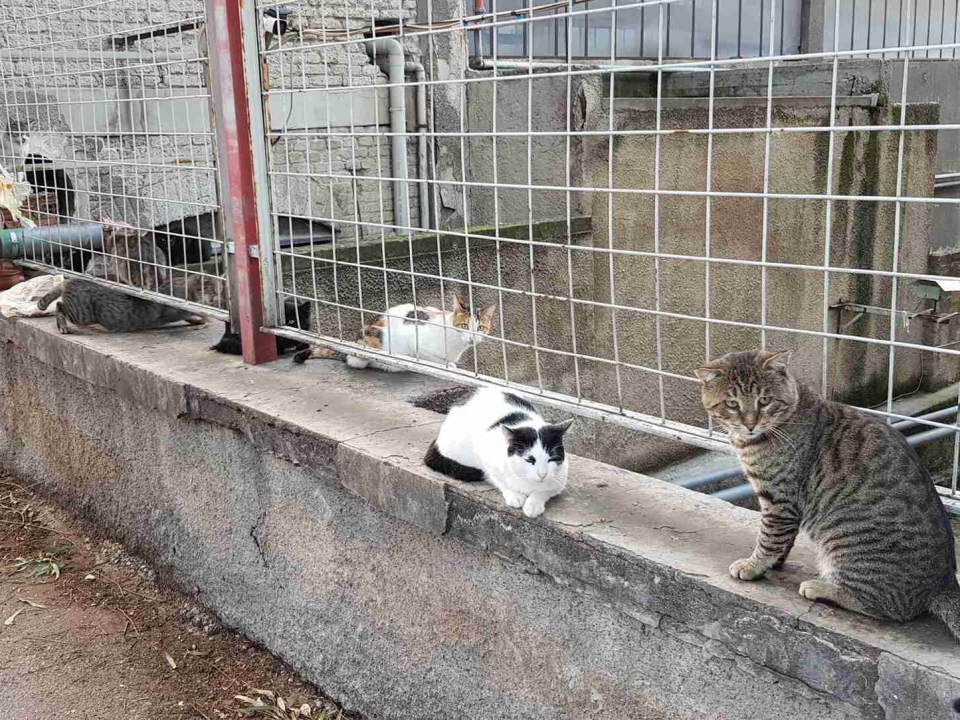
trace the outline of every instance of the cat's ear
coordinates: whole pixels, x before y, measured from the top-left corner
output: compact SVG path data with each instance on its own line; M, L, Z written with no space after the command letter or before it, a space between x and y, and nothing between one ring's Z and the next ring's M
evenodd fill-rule
M781 372L786 372L790 357L790 351L768 351L762 350L758 352L758 359L761 370L771 370Z
M501 429L504 436L508 443L513 442L516 436L513 429L505 425L500 425Z
M697 378L703 383L707 383L711 382L726 372L727 368L726 364L719 361L712 361L700 365L695 368L694 372Z
M480 321L489 322L491 323L497 310L497 304L489 304L482 307L478 310L477 316Z
M458 294L453 294L453 310L458 313L463 314L468 314L468 310Z
M575 416L561 422L553 424L550 426L556 433L558 435L562 436L574 423L576 419Z

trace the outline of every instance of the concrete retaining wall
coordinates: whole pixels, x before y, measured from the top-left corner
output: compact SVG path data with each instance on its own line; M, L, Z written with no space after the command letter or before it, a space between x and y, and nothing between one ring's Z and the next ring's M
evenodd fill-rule
M570 490L535 521L509 510L489 488L447 482L424 468L419 460L442 417L412 402L445 386L423 377L354 371L332 360L296 367L286 360L255 368L205 351L217 332L182 329L158 334L57 337L51 319L0 323L4 344L0 352L0 461L153 560L227 620L278 654L340 702L373 718L803 718L949 718L949 702L960 694L960 651L944 629L929 620L892 627L804 601L795 590L811 570L811 550L801 542L784 571L753 585L731 580L725 568L751 548L757 514L605 465L573 456Z

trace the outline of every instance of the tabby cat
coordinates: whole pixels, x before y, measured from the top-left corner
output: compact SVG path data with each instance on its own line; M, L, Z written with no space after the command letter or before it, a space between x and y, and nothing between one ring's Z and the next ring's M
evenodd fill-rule
M45 310L55 299L60 298L57 308L57 326L61 335L70 333L69 323L83 327L98 325L110 332L131 332L157 328L181 320L193 325L205 324L204 318L191 311L173 307L123 293L87 280L72 277L43 297L38 303L38 309Z
M153 242L133 229L134 228L110 228L104 243L104 254L95 254L85 269L85 274L102 279L129 285L148 290L154 290L168 283L167 256Z
M744 471L756 491L761 507L761 528L752 556L738 560L729 567L732 577L752 581L784 563L800 531L804 532L818 548L819 578L800 583L800 595L810 600L825 600L852 611L877 618L906 621L928 611L939 617L960 640L960 587L957 583L953 533L932 479L916 453L897 430L851 407L823 400L788 371L789 352L751 351L732 353L697 367L703 403L709 415L728 431Z
M433 307L422 307L407 303L392 307L374 322L364 328L357 342L372 349L434 362L454 368L466 350L479 344L492 330L494 317L498 306L489 303L471 314L467 305L457 296L453 296L451 310L446 311ZM386 371L395 371L397 367L348 354L345 359L350 367L363 369L369 366ZM320 347L294 356L295 361L303 362L310 357L327 358L338 355L326 348Z

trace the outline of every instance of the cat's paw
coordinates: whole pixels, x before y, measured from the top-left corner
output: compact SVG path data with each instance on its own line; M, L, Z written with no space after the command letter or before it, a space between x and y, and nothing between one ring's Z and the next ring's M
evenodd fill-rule
M503 490L502 493L505 504L510 507L516 508L520 508L524 507L526 498L521 494L510 491Z
M764 575L765 569L757 561L752 558L745 558L736 561L731 564L729 568L729 572L733 578L748 581L758 579Z
M545 511L545 501L529 496L523 505L523 512L525 516L532 518L539 516Z
M825 600L836 603L838 594L836 586L818 579L803 581L799 587L799 594L808 600L813 601Z

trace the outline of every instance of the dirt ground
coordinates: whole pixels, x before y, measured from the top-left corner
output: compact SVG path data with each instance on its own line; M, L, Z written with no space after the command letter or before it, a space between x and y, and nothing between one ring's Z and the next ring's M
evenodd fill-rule
M157 583L149 567L109 540L87 533L61 509L33 493L24 483L0 473L0 718L7 720L57 720L74 717L83 720L219 720L243 717L286 719L306 717L333 720L349 717L284 664L240 635L221 627L215 618L182 593Z

